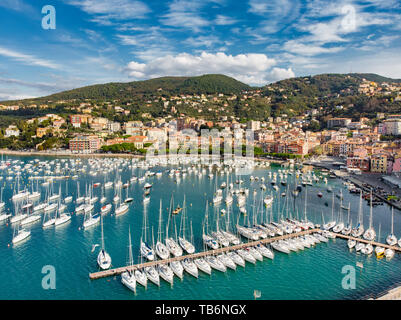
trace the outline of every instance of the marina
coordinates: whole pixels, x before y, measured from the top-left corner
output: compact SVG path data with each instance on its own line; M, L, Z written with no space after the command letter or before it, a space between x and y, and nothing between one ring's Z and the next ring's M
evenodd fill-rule
M13 279L16 275L11 266L18 266L22 278L28 269L38 270L37 274L30 272L30 281L40 281L42 265L54 265L58 273L58 289L55 294L60 298L98 298L106 294L115 299L147 299L172 297L180 299L205 298L217 299L238 298L251 295L254 289L262 290L266 299L294 298L330 299L336 296L347 298L365 297L372 292L378 295L398 280L401 247L397 244L386 244L386 236L397 233L401 226L398 210L392 215L387 206L371 207L368 196L364 202L359 201L360 195L349 192L350 186L335 178L328 179L325 172L307 167L260 162L246 175L238 174L240 169L248 165L248 160L228 163L204 163L199 159L185 157L172 160L155 158L148 162L139 159L117 158L53 158L15 157L2 159L0 177L4 220L0 227L0 263L10 276L0 275L5 285L19 287ZM341 266L363 264L364 268L358 277L358 291L345 291L341 287ZM395 252L394 257L387 259L370 250L347 249L347 240L366 245ZM375 228L379 235L371 240L342 233L343 230L356 230L359 221L369 230ZM23 298L28 291L40 298L48 295L44 290L34 291L20 287L13 291L16 298ZM331 284L326 292L319 291L323 280ZM384 285L377 287L368 280L379 278ZM21 194L19 201L12 200L14 194ZM208 290L209 287L225 289L220 291ZM318 276L310 278L312 270ZM130 259L126 252L130 247Z

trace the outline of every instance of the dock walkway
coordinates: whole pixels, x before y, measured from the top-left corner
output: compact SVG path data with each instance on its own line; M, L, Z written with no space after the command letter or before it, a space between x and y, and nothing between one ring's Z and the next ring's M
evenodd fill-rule
M255 246L259 244L268 244L280 240L297 237L317 232L321 232L321 229L312 229L296 233L288 234L280 236L252 241L231 246L219 248L219 249L205 251L192 254L184 255L179 257L175 257L163 260L158 260L135 265L131 266L127 266L91 273L88 275L91 280L118 275L126 271L140 269L145 267L154 266L159 264L163 264L168 263L174 261L180 261L186 259L194 259L210 255L214 255L230 251L241 249L248 247Z
M346 239L350 239L354 240L358 242L367 243L365 244L370 244L373 246L377 246L382 247L386 249L392 249L396 252L400 252L401 254L401 247L388 245L388 244L381 243L373 241L366 240L362 238L357 238L347 235L340 234L336 234L336 237Z

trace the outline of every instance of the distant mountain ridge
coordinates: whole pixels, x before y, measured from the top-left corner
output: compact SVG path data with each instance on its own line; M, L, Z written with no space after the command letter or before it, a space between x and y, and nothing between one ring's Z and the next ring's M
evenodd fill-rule
M116 100L129 101L134 98L138 101L146 102L152 98L155 94L169 96L184 94L215 94L222 93L226 95L233 94L238 94L244 91L255 90L260 90L264 96L271 97L272 109L277 110L288 107L298 111L317 106L315 98L326 98L340 93L346 90L353 92L353 95L358 95L358 88L363 79L376 82L401 83L401 79L393 79L370 73L333 74L297 77L283 80L260 87L252 87L226 75L218 74L210 74L192 77L164 77L146 80L123 83L110 83L87 86L57 93L44 97L3 102L5 104L22 104L26 105L52 103L58 101L75 99L79 101L87 99L104 101Z
M24 101L40 102L49 101L77 99L126 99L136 95L149 95L161 89L165 92L172 94L199 94L203 93L206 94L221 93L225 94L238 93L242 91L251 89L250 86L225 75L215 74L211 74L194 77L164 77L140 81L136 81L124 83L110 83L87 86L66 91L39 98L29 99L24 99Z

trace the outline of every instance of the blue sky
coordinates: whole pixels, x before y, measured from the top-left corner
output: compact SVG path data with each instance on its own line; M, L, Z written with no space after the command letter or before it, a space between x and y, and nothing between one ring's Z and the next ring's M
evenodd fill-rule
M290 77L326 73L370 72L401 79L401 0L334 1L320 0L171 0L163 1L115 0L0 0L0 100L42 96L64 90L97 83L139 80L162 76L197 75L212 73L222 73L252 85L261 85ZM56 8L56 30L46 30L42 28L42 8L47 4Z

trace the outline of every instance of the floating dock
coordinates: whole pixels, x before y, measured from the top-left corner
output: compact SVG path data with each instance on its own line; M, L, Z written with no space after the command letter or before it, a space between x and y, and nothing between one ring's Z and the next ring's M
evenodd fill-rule
M337 238L349 239L368 244L372 244L371 245L376 247L377 246L382 247L386 249L391 249L395 251L396 252L400 252L401 254L401 247L388 245L388 244L381 243L373 241L366 240L362 238L356 238L351 236L340 234L335 234Z
M163 260L158 260L135 265L116 268L97 272L88 274L91 280L118 275L126 271L140 269L151 266L168 263L172 261L180 261L186 259L194 259L210 255L214 255L226 252L245 248L255 246L259 244L268 244L277 241L301 236L317 232L321 232L321 229L312 229L296 233L288 234L280 236L252 241L231 246L219 248L219 249L205 251L193 254L183 255L179 257L175 257Z
M210 255L214 255L226 252L255 246L259 244L268 244L277 241L301 236L313 233L321 233L322 229L311 229L305 231L269 238L243 243L236 245L221 248L214 250L210 250L192 254L184 255L163 260L157 260L131 266L127 266L91 273L89 275L89 279L93 280L118 275L126 271L140 269L151 266L155 266L159 264L165 264L174 261L180 261L186 259L194 259ZM401 247L395 246L391 246L387 244L376 242L341 234L333 233L337 238L350 239L375 246L379 246L385 248L392 249L396 252L401 253Z

